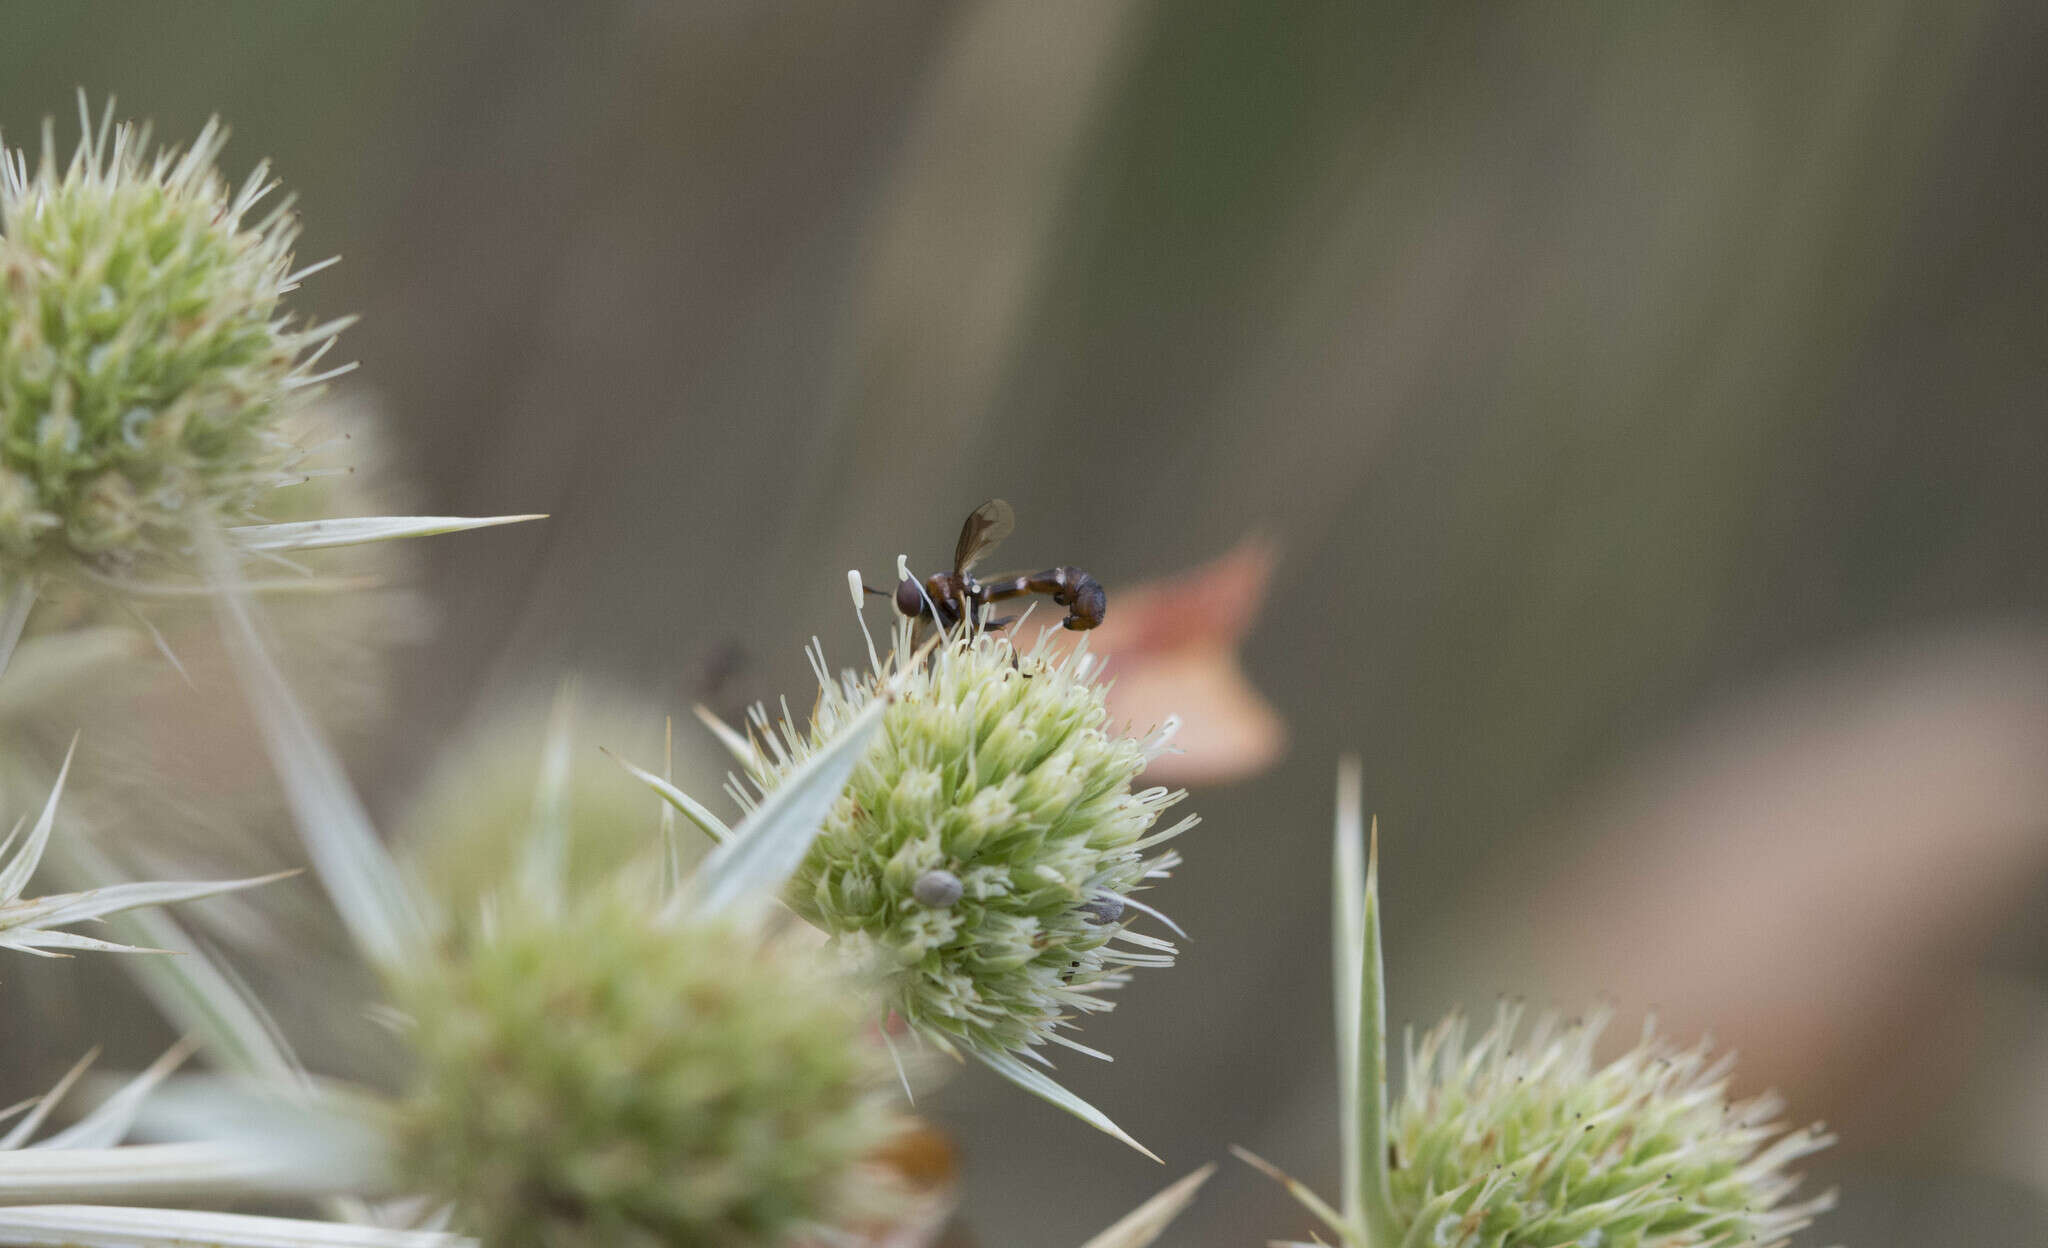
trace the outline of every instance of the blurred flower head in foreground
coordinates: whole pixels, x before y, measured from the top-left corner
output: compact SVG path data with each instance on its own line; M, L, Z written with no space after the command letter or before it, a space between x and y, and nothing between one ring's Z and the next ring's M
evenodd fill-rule
M423 1191L454 1201L462 1228L504 1248L637 1245L772 1246L807 1222L841 1223L878 1198L879 1170L863 1165L900 1127L878 1096L887 1062L865 1030L866 1012L844 983L825 973L814 951L713 923L657 921L645 908L597 898L552 919L527 910L499 912L492 934L467 949L411 968L398 985L398 1001L412 1015L419 1068L400 1128L404 1173Z
M279 423L319 389L315 369L343 322L299 326L280 312L280 300L309 272L291 269L298 224L286 200L256 215L274 185L261 165L236 189L214 166L227 137L219 122L210 122L188 149L148 153L148 128L111 124L111 108L96 127L89 120L70 160L59 165L51 127L33 168L24 153L0 148L0 554L9 573L68 572L104 576L190 553L194 524L248 521L270 489L301 478L291 472L299 452Z
M562 889L572 898L617 889L652 898L663 881L657 823L661 802L594 744L633 757L659 757L664 747L664 713L622 692L590 688L578 683L545 700L526 694L492 702L440 754L400 820L397 839L403 866L454 924L473 926L492 898L510 895L536 818L558 818L567 841L560 868ZM537 810L535 777L552 766L560 769L556 813ZM698 857L694 838L677 842L678 868ZM567 735L573 720L575 745L553 758L552 742ZM686 758L685 772L716 774L695 758Z

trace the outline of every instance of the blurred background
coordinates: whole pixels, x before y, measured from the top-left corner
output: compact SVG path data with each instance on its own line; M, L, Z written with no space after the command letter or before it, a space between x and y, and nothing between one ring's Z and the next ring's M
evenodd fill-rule
M247 3L0 3L0 130L20 145L53 113L68 145L78 87L182 141L216 111L232 124L231 174L270 156L305 214L304 257L344 256L302 294L307 313L361 312L343 395L380 421L378 456L423 513L550 512L548 522L419 544L403 624L366 618L362 681L384 700L338 711L355 774L386 826L402 826L437 769L573 672L635 707L603 722L658 743L662 714L809 692L799 646L816 633L840 662L860 654L841 573L939 567L967 510L1000 494L1021 519L999 562L1083 565L1145 626L1122 637L1134 717L1178 689L1194 735L1179 775L1205 819L1157 900L1193 933L1177 970L1143 976L1086 1039L1119 1059L1061 1074L1166 1158L1167 1171L979 1073L958 1079L927 1106L958 1142L967 1202L957 1242L1009 1248L1080 1242L1169 1179L1241 1142L1327 1192L1336 1186L1326 870L1335 758L1358 752L1382 829L1392 1019L1419 1023L1510 990L1573 1012L1595 998L1742 1049L1741 1087L1775 1086L1843 1136L1814 1172L1844 1203L1808 1243L2048 1242L2048 420L2048 163L2048 9L2025 0L1753 6L1160 3ZM1308 1219L1265 1179L1231 1164L1167 1242L1223 1246L1305 1235ZM163 1040L117 969L65 1008L133 1065ZM720 766L681 723L681 771L714 781ZM224 793L261 781L257 754L234 749ZM244 743L223 709L205 738Z

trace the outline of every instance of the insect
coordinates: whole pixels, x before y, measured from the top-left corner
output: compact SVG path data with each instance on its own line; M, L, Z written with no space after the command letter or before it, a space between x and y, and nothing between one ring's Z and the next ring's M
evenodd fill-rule
M985 605L1029 594L1048 593L1056 603L1069 609L1061 624L1069 630L1089 630L1102 623L1106 610L1106 592L1095 578L1078 568L1064 565L1033 573L1004 575L984 582L973 575L972 568L1015 529L1014 511L1006 501L992 498L967 517L957 541L952 571L932 574L920 584L915 578L902 580L894 593L895 606L906 617L932 619L949 629L966 619L993 632L1014 621L1014 616L982 623Z

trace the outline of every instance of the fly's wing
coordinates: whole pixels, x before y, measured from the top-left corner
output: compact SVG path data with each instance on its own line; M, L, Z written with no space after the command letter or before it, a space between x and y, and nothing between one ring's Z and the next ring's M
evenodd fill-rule
M963 575L1015 529L1014 511L1005 500L992 499L979 506L965 521L956 548L954 571L956 575Z

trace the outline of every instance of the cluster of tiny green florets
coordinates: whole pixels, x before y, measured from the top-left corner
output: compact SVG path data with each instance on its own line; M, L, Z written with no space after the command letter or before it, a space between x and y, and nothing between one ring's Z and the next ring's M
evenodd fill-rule
M396 998L416 1021L417 1074L401 1116L399 1156L409 1183L454 1205L462 1228L497 1248L751 1248L785 1243L811 1221L831 1223L874 1194L868 1159L897 1129L879 1091L885 1068L848 987L827 975L815 953L716 926L655 921L644 909L613 899L576 907L563 917L501 914L494 935L411 971Z
M0 144L0 570L15 574L70 570L114 572L187 551L193 524L247 520L264 493L288 480L295 450L278 423L318 388L310 371L340 324L295 328L279 311L280 298L293 286L292 247L299 228L286 202L250 219L271 187L261 166L237 191L215 169L226 131L210 123L188 150L147 154L148 130L104 123L87 130L72 158L60 167L48 129L38 163Z
M1148 860L1144 851L1195 822L1156 832L1153 824L1184 794L1131 786L1164 737L1136 738L1111 731L1096 666L1084 649L1057 658L1045 645L1017 650L999 636L952 637L901 675L881 725L786 895L795 911L889 972L895 1010L930 1039L980 1052L1016 1052L1052 1039L1074 1016L1111 1008L1099 994L1124 982L1133 967L1172 964L1174 945L1126 927L1138 908L1129 896L1174 861L1171 853ZM820 663L821 695L810 726L773 732L757 710L755 728L768 744L752 778L767 790L877 695L878 676L827 677ZM897 656L908 656L908 644L899 632Z
M1777 1245L1830 1202L1826 1197L1794 1205L1782 1204L1797 1182L1783 1167L1828 1142L1817 1127L1784 1133L1774 1097L1731 1103L1726 1096L1728 1060L1711 1060L1704 1045L1681 1051L1647 1034L1637 1047L1606 1065L1595 1065L1594 1048L1603 1018L1562 1026L1548 1017L1520 1038L1520 1011L1509 1006L1469 1048L1465 1022L1456 1017L1432 1031L1408 1053L1409 1086L1389 1117L1393 1153L1390 1183L1395 1214L1408 1241L1459 1248L1571 1245L1587 1248L1688 1248Z

